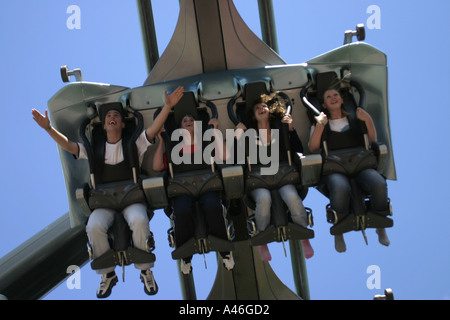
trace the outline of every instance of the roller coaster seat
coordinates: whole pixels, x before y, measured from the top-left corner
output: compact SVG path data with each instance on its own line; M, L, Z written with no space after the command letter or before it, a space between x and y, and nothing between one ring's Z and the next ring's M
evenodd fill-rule
M309 178L311 185L315 185L320 192L329 198L329 192L322 180L323 175L334 173L341 173L349 177L352 191L351 213L339 221L337 213L328 204L326 209L328 222L333 223L329 233L336 235L351 231L362 231L366 228L381 228L392 227L393 221L386 216L392 214L390 200L388 199L388 210L382 213L372 211L370 204L370 196L362 192L354 180L355 175L367 168L374 168L381 174L387 155L387 148L383 143L375 142L369 145L366 138L364 147L358 147L335 150L326 150L326 143L323 148L322 154L310 155L315 157L316 164L322 162L320 172L316 166L315 175ZM317 73L315 88L307 93L304 89L301 95L307 95L307 101L311 104L321 113L322 109L322 96L326 90L333 87L339 90L344 101L344 108L349 114L350 121L355 121L357 107L365 108L365 91L356 81L345 81L339 80L336 72ZM315 123L314 112L308 108L308 113L311 123ZM359 94L359 105L356 101L353 89ZM326 142L327 137L325 131L322 139Z
M245 203L251 210L255 210L256 206L250 194L251 191L258 188L262 188L270 190L272 199L271 218L271 222L265 231L256 234L256 226L253 214L248 220L248 227L252 245L262 245L273 241L282 242L289 239L295 239L299 240L308 239L314 237L314 231L295 224L290 220L290 216L286 206L278 193L278 189L285 185L290 184L294 185L297 189L301 198L305 199L308 189L301 184L301 173L298 166L301 155L291 151L287 144L288 154L288 160L279 162L277 172L273 175L265 175L261 174L261 165L250 165L247 160L247 166L245 172ZM228 112L232 121L236 124L241 121L247 128L251 128L249 116L255 102L262 94L269 94L266 84L263 80L262 82L247 83L242 90L242 101L237 103L235 98L228 103ZM310 224L312 227L312 209L306 208ZM280 97L290 103L290 99L284 93L279 93ZM236 106L234 112L234 103ZM288 107L290 111L290 104Z
M194 217L194 235L190 239L180 246L176 247L175 230L178 227L173 219L173 214L170 215L172 227L168 230L169 240L169 245L175 249L172 253L172 259L188 258L194 254L203 254L211 251L226 252L234 250L234 244L232 243L233 233L233 225L226 220L226 208L222 205L225 223L224 227L227 233L228 239L222 239L209 234L205 218L205 213L201 212L199 204L199 200L202 195L211 192L216 192L226 199L224 185L228 186L231 189L233 182L239 181L243 177L239 177L239 172L232 168L228 168L227 173L227 183L223 183L220 168L213 163L211 165L203 163L198 165L194 163L174 165L172 161L172 151L174 144L179 142L172 142L170 138L173 132L179 128L181 121L185 115L190 115L197 121L202 121L202 133L208 129L207 124L211 118L217 117L217 111L212 103L208 101L204 102L211 111L212 115L210 116L206 109L200 106L198 101L192 92L185 92L182 98L169 115L164 126L166 132L162 135L165 146L165 152L169 171L165 184L169 201L173 201L176 197L186 195L194 199L195 203ZM235 189L234 194L237 196ZM235 184L232 188L236 188Z
M155 246L152 233L147 240L147 247L145 251L135 248L131 236L131 232L121 212L127 206L136 203L148 203L142 184L142 178L139 174L139 164L135 142L143 127L142 116L134 110L132 118L124 111L121 102L113 102L100 105L97 112L100 118L86 119L80 129L80 135L87 153L90 170L91 184L86 183L76 190L76 197L88 217L95 208L107 208L112 209L116 212L113 224L107 233L111 249L91 262L92 269L97 270L119 265L123 267L132 263L151 263L155 261L155 257L152 252ZM113 169L102 164L104 157L104 152L106 137L103 127L103 119L107 111L112 109L121 110L122 117L125 124L122 135L122 144L124 152L124 160ZM152 205L147 205L147 212L149 220L153 217ZM88 242L88 250L92 259L94 255ZM86 135L87 130L91 134ZM114 170L118 171L117 175Z

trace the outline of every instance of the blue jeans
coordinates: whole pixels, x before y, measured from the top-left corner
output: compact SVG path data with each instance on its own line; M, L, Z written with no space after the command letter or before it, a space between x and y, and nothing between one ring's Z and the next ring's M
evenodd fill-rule
M383 212L387 211L388 207L387 185L385 180L375 169L366 169L357 174L355 178L358 185L364 193L371 195L371 206L374 211ZM351 188L349 178L345 175L338 173L334 173L324 177L324 180L328 189L331 207L333 209L337 212L339 218L346 216L349 212L350 199L351 195Z
M173 209L175 228L175 238L177 247L181 246L193 236L195 232L195 226L193 218L193 214L195 209L195 199L186 195L175 197L173 203ZM209 192L202 195L199 200L200 207L205 217L209 234L210 234L222 239L228 239L227 236L225 223L225 219L223 215L223 209L221 200L217 192Z
M301 197L298 194L294 185L289 184L278 189L279 194L289 209L293 222L306 228L307 226L307 218L306 211L303 205ZM259 188L251 191L251 194L256 204L255 215L256 226L259 231L263 231L269 226L271 217L271 207L272 201L269 189Z

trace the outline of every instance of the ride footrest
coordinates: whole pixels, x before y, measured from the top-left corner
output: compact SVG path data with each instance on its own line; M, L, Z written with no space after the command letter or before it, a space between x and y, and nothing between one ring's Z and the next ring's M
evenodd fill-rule
M314 231L292 223L288 223L287 227L277 227L273 225L269 226L266 230L258 234L251 238L251 243L253 246L257 246L265 244L272 242L279 242L289 240L301 240L310 239L314 237Z
M133 247L129 247L126 251L121 252L117 252L112 249L109 250L105 253L91 262L91 269L95 270L107 268L119 265L119 266L128 265L132 263L153 263L156 259L155 255L139 249Z
M91 268L94 270L102 269L118 265L120 264L119 259L119 255L112 248L105 253L91 262Z
M339 235L351 231L358 231L363 230L367 228L388 228L393 226L393 220L389 217L374 213L369 211L366 215L357 216L353 214L350 214L342 220L330 228L330 233L333 235Z
M211 251L224 252L232 251L236 248L233 242L210 235L205 238L197 239L193 237L191 238L181 246L175 249L172 253L172 258L175 260L191 256L194 254L200 254L207 253Z
M136 264L151 263L155 261L156 259L155 255L152 253L147 252L133 247L129 247L126 251L126 257L128 264L132 264L130 263Z
M389 217L374 213L369 211L370 212L367 212L365 220L365 224L366 228L388 228L393 226L393 220Z

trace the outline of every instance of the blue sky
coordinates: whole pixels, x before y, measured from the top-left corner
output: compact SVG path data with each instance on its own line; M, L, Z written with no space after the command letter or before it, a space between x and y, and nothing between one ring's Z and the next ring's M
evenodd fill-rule
M450 1L325 0L309 1L273 0L277 25L279 53L290 64L305 62L342 44L345 30L354 28L357 23L366 23L372 14L366 12L371 4L380 7L380 29L366 29L366 42L387 54L388 62L390 123L398 181L387 181L394 212L394 228L387 230L392 244L386 248L378 244L374 231L368 231L369 246L365 246L361 233L346 234L347 252L342 255L336 252L324 215L324 208L328 201L315 190L311 190L304 204L314 210L316 237L311 241L316 255L307 261L311 299L369 299L391 287L397 299L450 299L450 258L448 226L450 222L447 200L449 196L449 134L446 123L450 117L448 98L450 66L448 55L450 49L448 16ZM47 101L63 86L59 72L60 65L82 69L85 80L119 85L132 88L142 86L147 76L143 47L135 1L115 0L52 0L4 1L0 3L1 88L3 103L2 145L4 150L1 158L2 182L0 186L0 258L68 211L67 195L56 145L32 120L30 109L46 110ZM115 287L111 299L181 299L176 263L171 259L166 237L169 222L164 214L157 214L150 224L157 241L157 261L154 271L160 290L156 297L149 297L144 294L137 270L127 267L125 283L121 282ZM178 17L178 0L154 0L153 5L160 55L169 41ZM87 265L81 269L81 289L68 289L65 281L45 299L94 299L100 278ZM206 298L214 280L216 269L215 257L210 253L207 257L208 269L204 268L201 255L193 260L198 299ZM294 290L290 260L284 256L281 244L270 245L273 259L271 265L281 280ZM257 0L234 0L237 8L250 28L260 37ZM67 29L67 8L74 3L81 9L81 29ZM380 268L381 289L368 289L367 281L371 274L366 270L374 265Z

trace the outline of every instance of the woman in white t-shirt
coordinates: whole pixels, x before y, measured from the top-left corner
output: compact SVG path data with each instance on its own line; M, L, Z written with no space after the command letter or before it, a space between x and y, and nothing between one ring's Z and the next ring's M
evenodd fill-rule
M325 110L320 115L315 117L317 124L312 128L312 132L309 144L309 149L311 153L316 153L321 149L322 137L328 123L330 132L345 133L341 136L351 139L356 137L349 137L348 133L352 130L358 133L358 130L352 127L348 117L348 113L342 109L343 99L337 89L329 89L324 92L322 105ZM385 179L374 169L366 169L356 174L356 180L361 189L372 196L372 208L377 211L384 212L388 210L387 189L387 185ZM348 177L340 173L333 173L324 177L324 181L329 191L331 208L337 212L338 216L344 217L349 213L350 197L350 185ZM371 116L363 109L358 107L356 110L356 118L366 123L369 145L377 140L377 133ZM342 234L340 235L335 235L335 247L338 252L346 252L346 245ZM377 228L378 239L381 244L388 246L390 243L384 228ZM337 144L344 145L348 142L337 141ZM339 140L339 134L337 137L334 141Z

